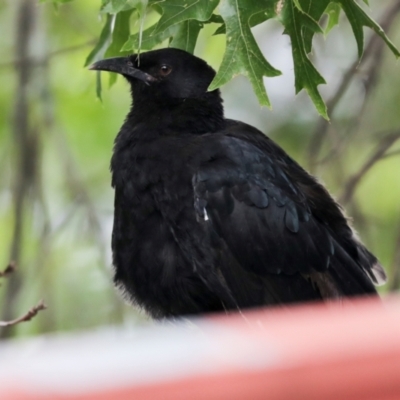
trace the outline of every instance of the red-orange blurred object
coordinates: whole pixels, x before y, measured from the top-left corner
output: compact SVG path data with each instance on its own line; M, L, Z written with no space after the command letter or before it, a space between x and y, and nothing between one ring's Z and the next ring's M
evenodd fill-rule
M124 378L114 385L106 384L102 374L108 370L115 373L116 364L110 365L104 360L104 370L87 377L86 383L75 388L73 372L65 377L73 390L63 390L59 375L55 384L50 377L43 386L36 377L34 382L18 372L18 365L22 365L23 358L7 372L5 362L12 359L12 351L8 352L5 361L0 347L0 400L154 400L194 400L198 399L217 400L256 400L260 399L277 400L287 399L328 400L365 399L388 400L400 399L400 297L395 297L381 302L374 300L358 300L354 302L310 305L283 309L265 309L227 316L213 316L194 320L194 328L184 326L146 328L148 333L136 341L137 350L131 352L127 346L125 356L133 362L136 356L140 359L134 366L122 366ZM49 370L56 370L63 359L55 355L50 358ZM97 360L102 359L101 355L106 347L103 341L96 354ZM159 347L155 355L151 348L156 341ZM107 351L113 351L111 342ZM162 339L158 340L158 329Z

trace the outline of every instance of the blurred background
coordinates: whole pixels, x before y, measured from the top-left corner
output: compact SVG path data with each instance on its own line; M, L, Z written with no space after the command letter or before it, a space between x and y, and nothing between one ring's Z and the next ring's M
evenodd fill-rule
M49 332L79 330L111 325L134 325L149 323L148 319L123 301L113 287L110 245L113 214L113 192L110 185L109 163L114 138L129 108L131 100L127 84L121 78L109 89L109 75L102 74L102 102L96 96L96 74L83 67L86 57L96 42L103 24L98 12L100 1L73 1L57 6L32 0L0 0L0 227L0 271L13 259L18 270L0 281L0 320L10 320L22 314L43 298L49 308L31 321L0 332L2 336L28 336ZM260 107L249 83L244 77L237 77L222 89L227 116L250 123L274 139L298 162L320 178L345 207L362 239L370 250L378 256L389 276L389 282L379 290L384 293L400 289L400 65L378 37L366 30L366 49L362 61L358 63L356 43L348 22L343 15L340 24L325 39L321 34L315 37L312 59L328 84L320 87L332 121L328 123L319 117L305 92L295 97L290 42L277 21L271 21L253 29L260 47L272 65L283 72L283 76L264 80L274 110ZM383 26L394 43L400 48L400 2L396 0L371 0L368 12ZM218 26L211 24L201 32L195 53L217 68L222 59L225 36L211 36Z

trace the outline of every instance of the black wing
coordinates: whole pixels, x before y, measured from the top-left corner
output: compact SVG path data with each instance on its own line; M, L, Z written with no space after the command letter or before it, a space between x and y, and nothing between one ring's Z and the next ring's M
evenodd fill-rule
M300 185L291 178L286 168L302 169L288 157L284 160L280 159L283 150L267 152L254 144L240 138L220 134L217 140L219 152L200 167L193 179L196 212L224 242L226 246L242 268L267 280L273 276L288 277L287 284L294 285L298 280L305 281L317 291L322 298L369 293L376 293L367 271L376 260L369 252L368 266L362 265L357 246L363 246L351 238L352 234L350 228L346 225L348 234L341 245L340 236L328 219L324 220L324 209L314 213L315 205ZM343 221L345 220L337 206L324 189L320 194L336 208ZM285 164L286 171L280 165Z

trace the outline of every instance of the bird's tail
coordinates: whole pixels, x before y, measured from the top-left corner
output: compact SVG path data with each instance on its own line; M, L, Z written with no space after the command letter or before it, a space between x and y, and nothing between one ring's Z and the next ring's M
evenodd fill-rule
M373 285L379 286L385 284L387 280L386 274L383 268L375 256L368 251L361 243L358 243L358 247L357 247L360 264L371 280L375 284Z
M339 243L335 242L335 253L331 261L332 264L329 272L337 287L343 296L352 296L376 294L375 285L380 285L386 282L386 275L382 267L375 256L368 251L358 240L356 244L357 253L351 256Z

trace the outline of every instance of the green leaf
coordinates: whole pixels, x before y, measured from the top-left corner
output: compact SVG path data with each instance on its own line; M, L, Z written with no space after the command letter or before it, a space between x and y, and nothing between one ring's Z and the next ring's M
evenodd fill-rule
M112 37L112 25L114 17L108 14L107 14L105 23L100 35L99 41L94 48L86 58L84 66L86 66L102 58L111 41Z
M187 20L179 24L178 23L178 28L172 39L170 43L170 47L178 48L186 51L190 53L194 53L194 51L198 36L200 31L203 26L201 22L194 20Z
M258 46L250 29L250 25L249 21L252 16L259 13L264 13L265 20L275 16L275 9L276 1L266 0L267 1L251 0L223 0L220 5L219 11L225 22L226 28L226 48L222 63L208 90L213 90L223 85L233 78L236 74L242 74L248 77L259 100L260 104L270 106L270 104L263 81L263 76L270 77L280 75L281 72L272 67L265 59Z
M322 33L322 29L316 29L315 27L318 23L331 0L298 0L302 7L297 7L299 11L306 13L309 17L301 21L301 24L304 24L304 29L302 29L303 34L303 38L305 50L307 54L311 52L312 48L312 40L315 33Z
M221 26L219 26L213 34L214 35L226 34L226 26L224 22Z
M333 3L333 2L329 4L324 13L328 15L329 19L327 24L324 30L324 34L325 36L339 23L339 19L341 10L340 5L337 3Z
M104 13L115 14L123 10L128 2L128 0L102 0L102 5L100 9L100 12Z
M324 79L315 68L308 56L312 50L313 37L317 33L329 33L338 23L341 9L343 9L352 27L357 43L359 57L362 55L364 43L363 28L368 27L372 29L382 38L398 58L400 53L376 23L365 13L356 0L102 0L101 12L108 16L98 44L87 59L86 64L92 62L101 57L106 49L106 56L112 56L131 51L149 50L166 42L169 46L183 49L193 53L199 33L205 23L217 23L221 25L214 34L226 34L226 47L222 63L208 90L213 90L226 83L236 75L242 74L248 77L261 104L271 106L263 82L263 77L278 76L281 72L272 67L262 54L251 32L251 28L272 18L278 18L284 27L284 33L289 35L292 45L295 79L295 93L305 89L319 112L324 118L328 118L325 104L318 90L318 85L325 83ZM142 31L146 10L150 7L161 15L159 21L146 30ZM140 24L139 33L129 34L130 17L134 10L139 14ZM326 13L329 18L324 30L320 26L321 18ZM219 2L219 15L213 13ZM114 82L116 76L110 76L110 83ZM57 3L67 0L52 0ZM110 14L115 17L110 21ZM362 1L368 5L367 0Z
M214 11L220 0L168 0L154 3L162 9L162 16L158 22L155 29L154 34L159 33L169 28L169 27L187 20L208 21L212 16Z
M116 83L118 75L117 73L110 72L109 75L109 88L110 88Z
M141 44L139 46L139 33L130 36L128 40L124 45L122 49L124 51L138 51L139 49L144 50L150 50L162 43L167 39L171 39L169 46L182 49L187 51L193 53L199 32L202 27L200 22L193 20L188 20L178 24L172 25L165 30L156 34L154 34L156 24L143 31Z
M380 26L367 15L357 3L353 0L336 0L341 3L342 8L346 15L351 25L357 43L358 51L359 58L361 58L363 53L364 45L364 41L363 26L366 26L374 30L385 42L397 58L400 57L400 52L394 45L386 35Z
M305 89L313 102L318 112L326 119L328 119L326 106L318 91L317 86L326 82L308 58L304 41L304 29L312 30L314 33L321 32L321 29L317 22L304 12L299 10L295 5L293 0L286 0L282 10L281 17L285 28L284 33L289 35L292 45L292 52L294 64L295 82L295 86L296 94L303 89Z
M295 6L299 11L303 11L302 6L303 5L301 5L299 0L293 0Z
M223 20L219 15L212 14L208 20L203 22L200 22L194 19L189 19L178 24L168 26L165 30L159 31L157 29L159 22L156 23L142 32L142 40L139 44L139 33L132 34L122 48L123 51L136 51L140 49L145 50L150 50L168 39L172 39L169 44L172 47L180 48L192 53L194 50L198 35L204 23L221 23Z
M122 56L127 55L127 52L120 53L124 44L128 39L130 35L130 26L129 24L131 15L134 10L131 9L127 11L122 11L118 13L115 17L114 30L113 28L111 43L107 49L104 55L105 58L116 56Z
M255 14L251 15L249 20L249 24L251 28L265 21L271 17L263 11L262 11ZM226 34L226 27L224 23L214 32L213 36L214 35L223 34Z
M176 35L180 28L178 24L169 27L165 30L154 35L155 28L157 24L155 24L142 32L142 39L140 45L139 44L139 33L136 33L130 36L126 43L122 46L122 51L135 51L139 49L139 47L143 50L150 50L152 49L166 40Z
M324 33L328 34L331 29L339 23L340 6L344 11L352 27L357 42L359 58L363 54L364 40L363 27L366 26L372 29L381 37L396 56L399 57L400 53L385 34L380 26L367 15L355 0L293 0L298 11L303 11L317 23L325 11L329 16L329 21ZM311 52L313 31L306 29L303 34L303 38L307 53ZM368 4L368 0L364 0L364 3Z
M141 15L146 8L148 1L146 0L103 0L102 5L100 10L102 13L117 14L122 11L132 10L133 9L137 9L140 15Z
M220 23L220 24L224 23L224 22L221 16L216 14L212 14L210 18L206 21L203 22L208 23Z
M122 11L118 13L115 17L114 30L113 28L111 43L104 54L104 58L107 58L115 56L125 56L129 54L129 52L121 52L122 47L126 41L129 37L130 33L130 24L129 26L130 17L133 11L131 8L130 10L126 11ZM117 78L117 74L114 73L110 73L109 84L109 88L116 82Z
M100 71L96 71L96 96L101 102L102 100L102 88L101 79L101 75Z

